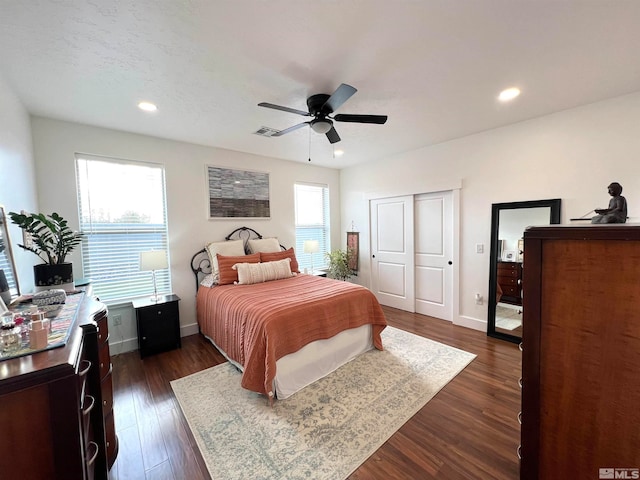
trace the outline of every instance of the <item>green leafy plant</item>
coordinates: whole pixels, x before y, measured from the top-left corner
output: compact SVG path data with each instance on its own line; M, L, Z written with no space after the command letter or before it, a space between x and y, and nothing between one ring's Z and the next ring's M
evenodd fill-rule
M18 244L18 246L35 254L46 263L52 265L65 263L66 256L81 242L82 234L71 230L68 226L67 221L55 212L50 215L39 214L23 214L10 211L9 215L13 223L17 225L27 233L32 238L32 243L26 245Z
M353 274L352 270L349 268L348 259L348 251L339 249L327 252L326 256L329 263L328 273L328 277L340 280L348 280Z

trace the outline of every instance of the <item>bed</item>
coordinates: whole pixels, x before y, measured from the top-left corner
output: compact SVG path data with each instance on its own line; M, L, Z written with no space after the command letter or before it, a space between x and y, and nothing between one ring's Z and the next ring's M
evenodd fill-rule
M260 270L279 264L293 265L289 272L297 270L297 261L271 260L271 257L286 257L290 251L278 244L279 253L259 252L268 261L256 266L255 254L249 246L252 239L262 239L261 235L248 227L241 227L226 237L226 241L233 241L234 236L241 238L245 255L217 255L220 278L220 284L214 285L209 281L213 271L211 255L206 249L196 253L192 259L192 269L196 275L197 297L197 317L200 330L226 358L242 371L242 387L275 398L283 399L328 374L362 353L373 348L383 349L380 335L386 324L384 313L372 292L362 286L312 275L290 273L274 280L243 283L248 277L242 273L245 269ZM233 261L239 279L231 283L222 281L224 272ZM251 263L243 262L252 255Z

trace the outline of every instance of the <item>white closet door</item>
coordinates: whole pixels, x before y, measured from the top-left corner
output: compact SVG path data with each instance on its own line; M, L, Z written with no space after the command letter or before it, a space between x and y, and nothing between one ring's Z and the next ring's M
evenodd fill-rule
M371 232L372 272L372 290L381 304L411 312L415 312L414 269L414 196L405 196L382 199L371 200L370 205Z
M417 195L415 199L415 312L451 321L453 306L453 278L451 265L453 258L453 206L452 191Z

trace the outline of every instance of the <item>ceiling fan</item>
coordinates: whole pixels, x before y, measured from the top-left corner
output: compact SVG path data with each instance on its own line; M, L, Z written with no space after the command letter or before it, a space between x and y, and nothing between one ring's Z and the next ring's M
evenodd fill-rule
M384 115L336 114L338 115L331 116L334 112L354 94L356 93L357 89L347 84L342 83L332 95L322 94L311 95L307 100L308 112L287 107L264 102L258 104L258 106L279 110L313 118L312 120L298 124L270 135L273 136L281 136L308 125L316 132L322 134L326 134L329 141L333 144L341 140L333 125L333 121L340 122L383 124L386 122L388 117Z

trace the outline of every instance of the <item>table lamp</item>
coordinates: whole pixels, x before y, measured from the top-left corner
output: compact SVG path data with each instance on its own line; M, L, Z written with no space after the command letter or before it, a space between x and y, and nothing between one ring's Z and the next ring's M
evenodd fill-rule
M168 268L167 254L165 250L156 250L152 251L140 252L140 271L152 271L154 286L154 294L151 298L151 300L157 302L159 298L157 293L156 276L156 270L160 270Z
M306 240L303 244L303 252L311 254L311 273L312 275L314 270L313 265L313 254L319 252L319 244L318 240Z

